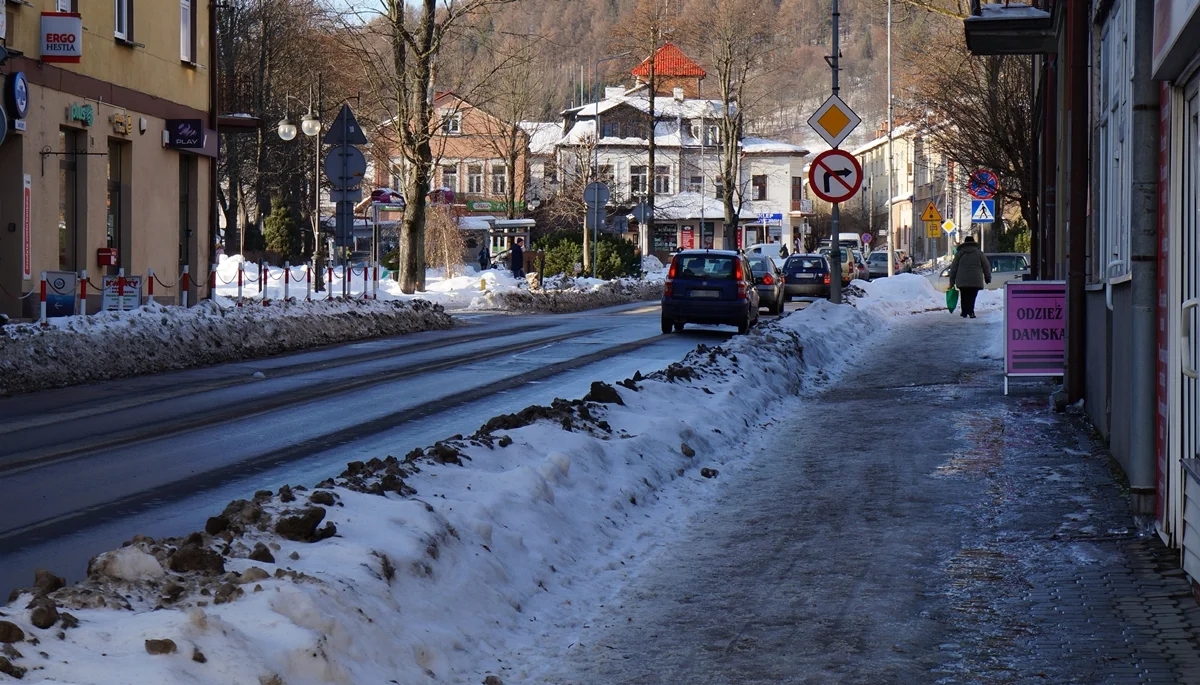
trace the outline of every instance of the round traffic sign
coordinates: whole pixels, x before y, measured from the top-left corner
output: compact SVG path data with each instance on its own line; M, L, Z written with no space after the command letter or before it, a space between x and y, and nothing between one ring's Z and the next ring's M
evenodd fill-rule
M331 186L336 189L348 189L358 187L365 175L367 166L364 154L356 147L348 145L342 145L331 148L326 155L324 168Z
M872 241L873 237L870 233L864 233L860 236L862 241L865 245L870 245Z
M970 176L968 184L968 191L971 196L977 199L993 199L996 195L999 189L999 183L998 178L994 172L986 169L981 169L976 171Z
M844 202L854 196L861 186L863 174L861 166L854 155L840 149L832 149L819 154L810 166L809 177L810 188L816 196L827 202L836 203Z

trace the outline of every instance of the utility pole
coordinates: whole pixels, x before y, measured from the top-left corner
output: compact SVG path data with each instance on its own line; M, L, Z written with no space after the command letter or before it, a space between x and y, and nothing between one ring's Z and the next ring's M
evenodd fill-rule
M839 203L832 203L831 216L831 270L830 301L835 304L841 304L841 251L839 239L840 217ZM832 92L836 97L839 93L839 7L838 0L832 0L832 56L829 63L832 69Z
M892 0L888 0L887 11L887 75L888 121L887 126L888 144L888 194L887 209L888 213L886 246L887 252L887 273L889 277L895 276L894 263L894 244L895 222L893 216L893 201L895 197L893 144L894 140L894 107L892 73Z

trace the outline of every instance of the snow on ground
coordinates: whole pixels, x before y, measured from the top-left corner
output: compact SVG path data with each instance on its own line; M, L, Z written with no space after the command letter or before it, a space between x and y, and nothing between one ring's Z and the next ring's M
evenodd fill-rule
M657 268L649 269L645 279L618 279L609 282L602 279L551 277L543 284L547 297L538 297L527 279L515 279L507 269L491 269L480 271L473 266L465 266L462 274L447 278L443 269L428 269L426 273L426 290L412 295L403 293L398 283L380 269L378 290L373 282L374 272L367 272L365 282L363 268L334 267L331 287L321 292L310 291L313 299L339 298L347 290L351 297L362 298L365 292L381 300L410 301L420 299L440 304L448 309L486 310L505 309L532 309L542 311L575 311L661 297L661 282L665 280L666 271L657 259L648 257ZM237 300L238 268L242 269L242 300L262 300L264 292L268 300L281 299L284 295L284 268L268 266L263 274L258 264L244 262L241 256L223 257L218 268L218 299L224 306L233 306ZM290 267L289 298L304 299L309 293L307 267L300 265ZM326 269L323 278L328 279L330 271ZM260 289L260 278L266 282Z
M851 285L863 291L865 295L859 297L854 301L855 306L861 310L884 316L894 316L945 309L945 295L936 291L928 278L914 274L898 274L892 277L876 279L872 281L854 280Z
M473 436L456 436L403 458L350 463L344 473L309 490L300 487L257 493L253 501L235 501L200 534L166 540L135 539L123 549L92 562L88 581L63 589L46 576L2 611L0 635L20 633L38 642L17 641L0 661L0 670L25 669L26 682L83 684L166 683L275 684L481 682L485 665L499 664L541 630L537 609L573 613L572 592L606 570L621 567L623 551L641 538L656 509L682 489L702 489L709 470L743 459L743 447L776 399L836 380L864 340L888 325L888 315L921 309L923 302L902 306L896 285L879 285L863 309L820 302L716 347L702 345L666 370L608 385L596 382L585 400L563 401L494 418Z
M110 312L50 319L47 327L34 323L0 327L0 394L9 394L259 357L340 342L452 327L454 321L438 306L424 301L402 302L352 300L327 302L305 302L225 308L206 300L190 308L166 307L153 303L129 312Z

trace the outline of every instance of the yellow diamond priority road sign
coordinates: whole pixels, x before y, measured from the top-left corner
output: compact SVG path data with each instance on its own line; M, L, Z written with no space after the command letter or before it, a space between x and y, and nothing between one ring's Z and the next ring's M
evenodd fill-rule
M808 120L809 125L832 147L836 148L862 121L857 114L836 95L832 95Z

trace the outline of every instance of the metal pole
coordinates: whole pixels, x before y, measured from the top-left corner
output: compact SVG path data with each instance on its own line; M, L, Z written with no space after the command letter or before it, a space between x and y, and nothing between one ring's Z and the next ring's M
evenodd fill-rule
M600 63L607 60L603 59L596 61L594 67L594 80L596 115L595 119L596 127L596 143L594 147L594 165L596 177L596 181L599 181L599 144L601 137L600 104L600 95L598 75L598 70ZM592 241L593 256L591 260L592 275L596 276L598 270L597 265L598 249L596 244L598 237L599 207L593 212L589 212L592 223Z
M894 127L893 110L894 112L892 73L892 0L888 0L887 11L887 72L888 122L887 126L888 142L888 194L887 209L888 213L886 246L887 252L887 273L889 277L894 276L894 241L895 223L893 217L893 201L895 197L893 144L894 138Z
M833 203L831 214L831 272L830 299L833 304L841 304L841 250L839 240L840 212L839 203ZM832 94L839 95L839 11L838 0L832 0L832 57L831 61L832 73Z
M320 252L324 246L321 236L320 207L321 177L321 130L314 137L315 148L314 169L315 174L313 223L314 237L314 253L313 257L318 267L318 282L320 278ZM316 115L319 121L323 116L322 108L323 104L323 75L318 72L318 77L316 101Z

